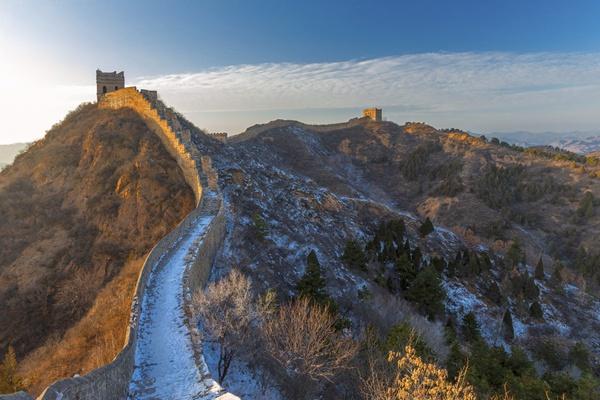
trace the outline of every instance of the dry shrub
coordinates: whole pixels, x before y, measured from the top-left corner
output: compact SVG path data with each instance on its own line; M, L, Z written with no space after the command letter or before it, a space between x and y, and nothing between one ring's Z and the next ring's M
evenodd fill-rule
M476 400L474 389L465 382L466 369L461 372L454 383L448 381L447 371L431 363L423 362L416 354L415 349L410 345L406 345L404 354L390 352L387 360L389 369L383 371L372 364L368 374L362 378L362 390L365 398L371 400Z
M360 319L367 326L375 326L381 334L389 332L391 328L398 324L405 322L414 330L415 335L425 342L432 351L437 361L443 362L448 357L449 349L444 333L443 324L439 321L431 321L419 313L405 300L382 292L375 287L371 298L368 303L360 303L352 305Z
M83 311L88 309L92 303L100 286L102 285L102 281L93 270L79 269L68 279L61 283L57 291L55 300L56 306L62 314L62 318L69 319L71 318L78 319Z
M357 344L350 338L346 337L336 330L335 325L336 319L328 309L317 305L304 297L289 304L283 305L272 317L267 319L263 326L263 334L266 350L269 355L289 377L285 389L291 397L298 398L306 397L321 383L325 381L331 382L338 373L349 368L350 362L357 351Z
M82 375L94 369L111 362L123 347L130 313L131 301L140 269L143 263L143 259L139 259L126 264L122 271L100 291L88 313L61 337L56 335L50 337L45 344L29 354L23 361L19 367L20 373L26 380L27 390L32 394L37 395L47 386L56 380L78 374Z

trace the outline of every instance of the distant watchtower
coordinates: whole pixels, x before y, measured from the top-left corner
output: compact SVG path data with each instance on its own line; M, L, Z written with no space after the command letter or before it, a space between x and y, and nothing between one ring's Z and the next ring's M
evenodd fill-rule
M382 109L378 108L368 108L363 110L363 116L375 121L380 122L382 121Z
M98 101L100 100L101 96L107 93L115 91L124 88L125 84L124 77L124 72L122 71L118 73L116 71L112 72L103 72L97 68L96 72L97 96Z

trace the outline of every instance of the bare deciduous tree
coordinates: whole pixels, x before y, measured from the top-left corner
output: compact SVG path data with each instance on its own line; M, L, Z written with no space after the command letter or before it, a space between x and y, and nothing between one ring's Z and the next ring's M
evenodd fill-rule
M311 380L314 385L326 381L331 381L337 373L349 367L350 362L357 350L357 345L353 340L344 336L335 329L335 318L327 308L314 304L304 297L289 304L281 306L277 312L263 323L263 333L265 349L272 358L286 373L290 379L290 383L298 387L293 392L299 397L309 394Z
M206 330L219 345L220 353L218 364L219 382L224 380L237 350L247 345L251 340L250 332L253 324L257 321L261 314L252 294L250 280L235 268L226 276L217 282L211 284L203 291L198 291L194 296L193 301L195 313L201 320Z

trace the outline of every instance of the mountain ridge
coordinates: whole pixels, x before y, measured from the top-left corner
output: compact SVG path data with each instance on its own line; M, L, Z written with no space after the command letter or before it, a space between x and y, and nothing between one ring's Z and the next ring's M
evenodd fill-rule
M2 225L2 250L0 254L0 299L6 307L1 316L0 343L3 349L11 343L20 358L27 355L21 366L31 388L36 393L57 378L88 371L108 361L119 351L126 332L132 293L140 264L147 251L195 206L193 193L184 180L176 162L142 120L131 110L100 110L93 104L83 104L50 130L44 139L34 143L0 174L0 212L6 223ZM92 334L90 328L105 320L103 328ZM115 290L124 290L116 297Z
M423 123L398 124L359 119L332 125L310 125L295 121L279 120L249 128L244 135L225 143L211 139L174 111L173 122L190 131L191 146L211 159L224 200L227 231L225 243L215 262L212 279L217 280L236 265L253 281L257 293L273 290L282 301L297 296L297 283L305 271L306 255L313 251L323 267L326 291L356 334L371 324L381 336L399 324L410 323L431 349L436 360L444 366L451 352L444 336L444 321L460 327L465 317L472 312L486 344L509 351L513 345L524 349L543 371L557 373L538 355L537 342L550 341L566 352L581 342L589 350L595 366L600 352L595 332L600 326L595 310L600 306L594 242L600 225L595 199L600 197L596 166L576 159L561 158L543 149L525 149L492 142L456 129L441 130ZM398 252L408 252L416 272L431 271L434 261L445 297L442 309L430 316L414 297L409 297L396 268ZM347 243L354 239L370 256L365 269L355 270L341 259ZM270 377L275 386L281 374L260 361L241 358L239 368ZM402 225L401 243L393 243L393 255L380 253L387 246L381 234L391 222ZM32 164L24 168L27 152L0 176L19 168L43 179L48 173ZM251 397L256 395L243 379L231 378L225 389ZM533 266L540 258L546 266L545 275L533 278ZM529 310L534 301L541 307L542 319L532 317ZM68 165L76 159L63 149L60 162ZM129 131L119 117L106 124ZM339 398L342 387L328 385L332 398ZM84 191L71 198L73 204L85 201ZM58 164L48 169L65 181ZM110 142L122 144L123 138L117 134L110 136ZM424 221L434 222L429 232L422 234ZM512 335L507 335L504 321L509 316ZM128 115L131 110L120 110L110 115ZM90 141L87 151L97 149L97 144ZM463 342L463 351L472 351L467 342ZM555 284L556 270L563 281ZM580 255L581 247L590 254Z

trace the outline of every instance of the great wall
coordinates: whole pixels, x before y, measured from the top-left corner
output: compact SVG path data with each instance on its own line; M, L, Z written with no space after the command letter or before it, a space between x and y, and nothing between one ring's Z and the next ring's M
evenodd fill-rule
M181 338L189 348L195 369L192 376L198 380L193 398L231 400L239 398L226 392L211 378L202 354L202 346L197 330L191 322L191 294L207 282L215 255L221 246L225 236L225 211L222 198L217 185L217 172L213 169L210 157L201 155L192 143L190 131L182 127L175 112L167 107L159 100L156 92L127 87L109 92L99 97L98 107L106 109L131 108L141 116L150 130L158 136L167 150L177 162L183 173L185 180L194 192L197 206L177 227L158 242L147 256L138 278L132 305L129 326L124 347L111 363L96 369L85 375L59 380L44 390L37 400L82 400L139 398L145 396L131 395L130 390L137 383L132 380L137 368L142 370L146 362L135 357L141 351L140 334L143 322L152 324L151 320L142 319L147 307L152 307L153 303L146 298L162 283L159 279L152 280L152 275L162 273L170 262L181 259L174 257L184 252L184 263L178 263L181 273L176 274L179 302L176 308L185 314L181 316L184 326ZM0 396L2 400L16 400L33 399L26 393L21 392L13 394ZM149 398L154 398L153 391L157 388L150 388ZM187 398L174 395L167 398Z

